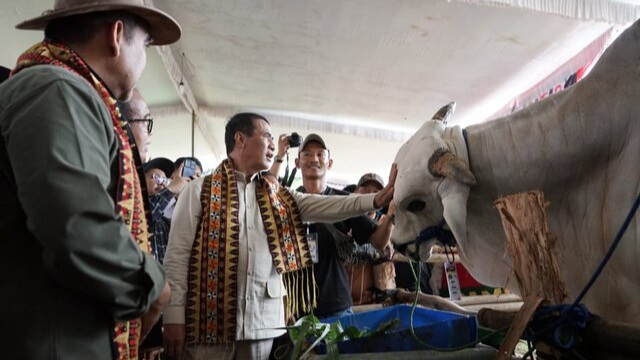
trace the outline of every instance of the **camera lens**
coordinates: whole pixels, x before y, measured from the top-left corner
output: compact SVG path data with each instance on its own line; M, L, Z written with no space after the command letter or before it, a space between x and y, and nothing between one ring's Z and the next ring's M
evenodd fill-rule
M295 132L293 132L289 137L289 146L292 148L300 146L302 142L302 136Z

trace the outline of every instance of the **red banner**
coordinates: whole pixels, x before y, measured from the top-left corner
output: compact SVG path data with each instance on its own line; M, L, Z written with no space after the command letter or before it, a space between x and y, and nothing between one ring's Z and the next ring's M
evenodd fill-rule
M567 88L581 80L591 69L592 65L596 63L606 47L613 41L612 33L613 29L611 28L596 39L576 55L540 82L528 90L518 95L501 109L489 118L493 119L504 116L524 108L557 92Z

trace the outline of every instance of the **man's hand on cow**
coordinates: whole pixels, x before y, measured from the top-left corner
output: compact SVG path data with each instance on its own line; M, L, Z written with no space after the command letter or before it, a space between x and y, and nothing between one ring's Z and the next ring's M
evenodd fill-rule
M392 164L392 165L389 177L389 180L386 186L380 191L376 195L374 199L374 208L381 208L389 204L393 197L394 189L395 182L397 174L397 164Z

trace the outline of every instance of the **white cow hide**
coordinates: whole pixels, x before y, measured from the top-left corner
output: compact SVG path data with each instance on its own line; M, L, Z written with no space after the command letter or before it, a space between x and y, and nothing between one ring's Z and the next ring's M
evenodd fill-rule
M398 205L396 225L392 237L399 245L414 240L423 228L440 224L444 219L456 237L463 262L474 277L484 284L510 288L517 291L500 219L493 203L498 197L539 188L549 203L548 220L551 231L558 238L556 249L562 278L572 301L577 297L609 247L640 190L640 23L637 22L620 36L607 50L587 77L572 87L516 113L497 120L467 128L466 144L460 127L448 127L440 120L428 120L402 147L397 154L398 174L394 196ZM608 319L640 324L640 215L636 215L607 267L584 300L590 310ZM445 150L455 155L456 166L443 166L432 156Z

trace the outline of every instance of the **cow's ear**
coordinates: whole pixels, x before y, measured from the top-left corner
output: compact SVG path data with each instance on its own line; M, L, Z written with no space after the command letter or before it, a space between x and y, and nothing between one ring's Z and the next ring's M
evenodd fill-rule
M471 186L476 184L476 180L475 177L469 169L467 165L465 164L452 153L449 150L439 149L434 153L429 160L428 165L429 172L434 176L439 177L449 177L457 180L467 185Z
M446 125L449 117L453 114L455 110L456 104L455 102L450 102L450 103L442 107L433 115L432 120L437 121L441 121Z

